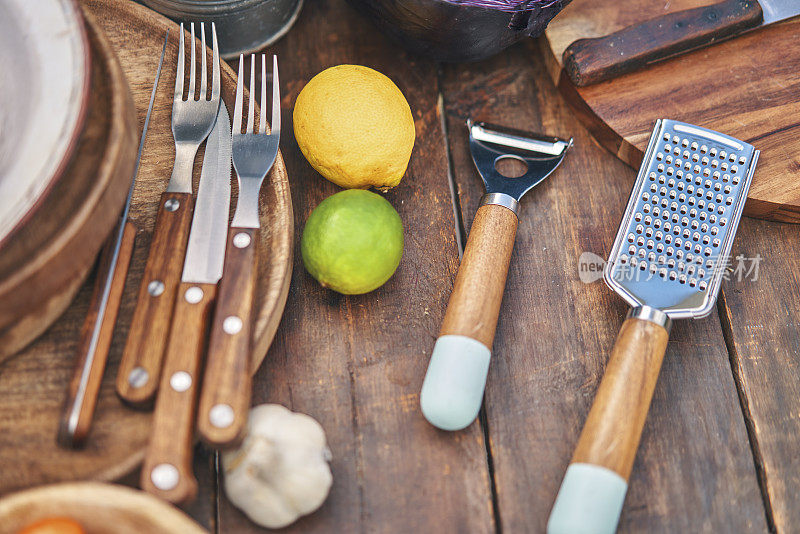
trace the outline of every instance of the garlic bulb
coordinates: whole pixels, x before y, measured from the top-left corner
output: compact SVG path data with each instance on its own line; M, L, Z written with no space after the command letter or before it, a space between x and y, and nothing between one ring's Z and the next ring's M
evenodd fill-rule
M239 449L223 453L222 460L225 476L224 484L227 497L255 523L270 528L279 528L289 525L303 515L309 514L321 506L328 494L332 483L332 475L328 463L332 455L327 447L324 430L319 423L308 415L292 412L283 406L272 404L264 404L251 409L248 420L247 435Z

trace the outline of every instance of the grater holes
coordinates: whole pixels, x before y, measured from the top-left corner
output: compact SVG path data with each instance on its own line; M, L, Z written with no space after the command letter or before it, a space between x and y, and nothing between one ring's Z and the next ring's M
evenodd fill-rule
M744 165L746 162L746 158L744 156L740 156L739 161L738 159L739 165Z
M689 146L689 142L688 139L683 138L681 142L681 146L685 148Z

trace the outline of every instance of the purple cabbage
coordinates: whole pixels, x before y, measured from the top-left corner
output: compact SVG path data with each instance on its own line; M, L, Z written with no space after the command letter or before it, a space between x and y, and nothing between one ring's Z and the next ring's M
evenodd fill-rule
M458 6L469 7L476 7L496 10L510 13L526 11L535 8L547 8L557 4L560 0L443 0L444 2Z

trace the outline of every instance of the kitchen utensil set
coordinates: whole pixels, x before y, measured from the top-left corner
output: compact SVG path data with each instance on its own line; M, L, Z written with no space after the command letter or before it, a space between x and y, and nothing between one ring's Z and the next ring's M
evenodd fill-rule
M252 309L256 284L260 187L277 159L280 135L280 96L277 58L273 57L272 124L267 126L266 59L261 55L261 109L255 130L255 54L251 59L251 80L246 133L242 133L244 98L243 57L240 64L233 130L220 93L220 69L216 28L211 25L212 49L211 82L209 86L204 24L200 24L200 73L197 69L194 23L190 28L189 76L186 82L185 34L181 24L171 125L177 153L167 190L161 195L153 238L117 380L118 394L128 403L143 407L156 399L152 430L141 476L141 487L171 502L185 502L194 496L197 485L191 469L197 403L208 332L211 328L208 380L201 432L212 446L232 445L242 437L249 408ZM103 253L93 306L82 331L82 340L59 431L59 442L67 447L80 445L88 434L122 293L136 229L126 220L133 184L120 223ZM138 150L141 158L169 34L166 35ZM239 177L239 197L232 227L228 229L232 161ZM196 202L192 195L192 172L197 151L207 138Z

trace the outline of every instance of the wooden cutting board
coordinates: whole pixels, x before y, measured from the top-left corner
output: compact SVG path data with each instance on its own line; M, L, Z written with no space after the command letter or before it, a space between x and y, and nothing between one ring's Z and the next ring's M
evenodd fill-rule
M23 351L0 364L0 493L50 482L85 479L114 480L132 471L141 461L149 435L151 413L129 409L118 400L114 388L114 380L130 322L154 224L158 198L169 180L174 154L170 122L176 63L178 25L130 0L85 0L90 28L104 45L93 52L101 56L115 52L127 78L136 108L141 131L165 34L170 29L170 38L138 175L130 218L140 228L92 430L85 449L75 451L59 448L55 440L60 410L71 374L80 327L86 315L93 279L88 280L64 314L44 335ZM288 179L281 155L262 189L261 204L262 226L259 265L258 305L253 356L255 370L265 356L285 306L291 274L293 242L293 219ZM236 78L230 67L222 63L222 95L230 110L234 101ZM195 179L199 179L200 166L195 164Z
M796 45L800 30L800 18L784 21L594 86L577 89L561 70L562 52L578 38L598 37L666 13L712 4L717 0L631 0L625 3L591 0L574 0L551 23L540 43L554 81L598 142L630 165L638 168L656 118L670 118L692 123L728 134L750 143L762 151L744 214L754 217L800 224L800 46Z
M146 493L122 486L107 484L84 482L50 485L16 493L0 499L0 534L14 534L34 522L53 517L66 517L78 522L88 534L135 534L150 533L173 534L204 534L208 532L178 509Z

